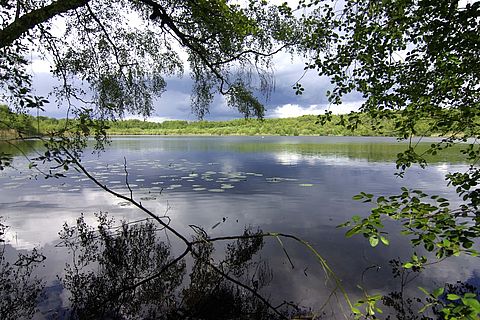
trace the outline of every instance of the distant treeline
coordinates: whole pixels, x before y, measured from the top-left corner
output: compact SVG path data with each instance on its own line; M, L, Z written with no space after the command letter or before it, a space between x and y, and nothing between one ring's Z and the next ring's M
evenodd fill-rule
M332 115L331 121L321 124L318 117L314 115L307 115L294 118L240 119L225 121L166 121L159 123L137 120L125 120L110 123L108 132L113 135L243 135L247 136L260 135L308 136L310 135L333 136L396 136L393 120L382 119L379 123L374 123L372 119L366 114L358 114L361 121L359 125L353 129L349 129L342 121L341 117L337 115ZM417 133L427 136L439 135L435 132L430 132L429 125L426 121L417 125Z
M336 119L323 125L318 124L318 117L311 115L294 118L270 119L238 119L226 121L165 121L161 123L156 123L138 120L126 120L111 123L108 132L115 135L135 135L139 134L152 135L244 135L248 136L259 135L283 135L294 136L317 135L383 135L386 133L376 132L372 131L368 126L361 126L353 131L347 129L343 126L336 124Z
M316 135L327 136L396 136L394 120L390 119L374 120L366 114L358 113L359 124L353 128L348 128L340 115L332 115L331 120L323 123L319 122L318 116L312 115L307 115L294 118L258 119L238 119L227 121L188 121L176 120L159 123L139 120L129 120L109 121L107 124L109 128L107 132L112 135L249 135L277 135L300 136ZM0 137L10 136L14 134L13 128L19 128L24 132L35 134L46 134L76 127L74 120L58 119L41 116L20 115L13 113L5 106L0 106ZM431 131L429 121L425 120L416 124L417 135L428 136L435 136L441 133Z

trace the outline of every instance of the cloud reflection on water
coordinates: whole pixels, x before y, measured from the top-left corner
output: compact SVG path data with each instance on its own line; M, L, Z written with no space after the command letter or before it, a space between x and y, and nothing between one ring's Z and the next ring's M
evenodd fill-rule
M391 233L391 246L372 249L361 236L345 239L343 230L334 228L355 214L366 214L369 208L350 199L360 191L385 194L397 194L401 185L422 188L431 193L449 195L444 179L445 171L463 167L441 164L431 166L424 170L412 168L403 180L393 177L394 164L347 156L341 154L304 153L273 149L262 149L261 145L245 148L238 144L230 150L226 141L219 139L184 138L175 140L129 139L113 142L113 147L99 158L91 157L85 160L86 166L107 185L127 195L122 164L125 154L135 199L141 199L146 207L160 215L164 214L168 207L173 226L183 233L193 234L188 225L193 224L202 227L213 236L240 234L245 225L259 226L262 230L295 234L307 240L317 248L344 282L349 292L359 294L355 286L361 282L361 272L372 265L381 266L368 271L364 280L369 288L376 290L389 290L398 284L390 278L388 259L399 257L406 258L411 254L407 240L393 232L399 227L389 226ZM121 206L122 201L96 188L82 177L71 174L67 179L51 181L25 181L15 189L2 189L0 215L5 217L10 228L9 233L10 244L18 250L43 245L48 252L47 266L49 277L61 271L63 251L52 247L58 237L58 232L65 221L71 224L82 213L93 223L93 212L105 211L117 219L135 220L144 218L143 214L130 206ZM291 297L308 305L315 305L330 293L323 288L325 280L320 268L303 248L291 242L285 242L296 266L292 271L283 252L273 238L262 253L275 272L274 292L281 297ZM457 258L430 267L420 280L421 284L442 283L450 279L467 279L475 276L473 272L478 269L473 259ZM220 187L223 182L235 186L222 193L212 193L207 190ZM5 184L10 183L6 176L15 174L9 171L0 181ZM195 185L205 187L203 191L193 189ZM307 189L300 184L312 184ZM169 189L173 184L179 187Z

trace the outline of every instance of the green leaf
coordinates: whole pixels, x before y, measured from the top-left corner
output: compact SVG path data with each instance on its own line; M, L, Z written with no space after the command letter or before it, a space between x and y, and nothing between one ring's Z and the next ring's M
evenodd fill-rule
M429 303L429 304L424 305L419 311L419 313L423 313L425 310L431 306L433 305Z
M348 238L352 236L361 232L361 226L355 226L355 227L349 230L345 233L345 236Z
M442 286L441 288L437 288L437 289L433 291L433 296L438 299L438 297L439 297L444 293L444 289Z
M425 294L429 296L431 295L429 291L422 287L418 287L419 291L420 290ZM403 266L407 268L410 268L408 267L406 267L406 264ZM412 265L409 267L413 266L414 265L410 263Z
M351 306L351 310L353 313L358 315L362 313L361 312L358 308L352 307Z
M353 217L352 215L352 221L356 223L360 222L361 218L362 217L358 215L354 215Z
M468 306L476 312L477 314L480 313L480 303L477 299L473 298L462 298L462 301L464 305Z
M341 228L345 227L350 226L351 222L349 221L346 222L336 226L336 228Z
M461 297L455 294L447 294L447 299L452 301L459 300Z
M385 237L384 236L380 236L380 239L383 244L387 246L390 244L389 240Z
M378 245L379 241L379 240L378 236L374 235L375 236L370 236L369 239L370 244L372 247L376 247Z

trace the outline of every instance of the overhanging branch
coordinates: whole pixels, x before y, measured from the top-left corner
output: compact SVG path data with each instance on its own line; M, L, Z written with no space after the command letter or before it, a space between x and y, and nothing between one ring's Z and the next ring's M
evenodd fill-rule
M151 19L161 18L162 24L167 26L178 38L181 44L189 49L199 57L202 61L221 83L220 90L222 94L227 94L229 90L225 91L223 89L223 85L229 82L225 78L215 66L201 49L194 43L189 40L187 35L180 30L172 19L168 14L165 8L158 3L152 0L141 0L139 1L152 8L153 12Z
M18 39L28 31L58 15L65 13L69 11L86 5L91 0L58 0L46 6L31 11L21 16L6 27L0 31L0 49L8 46Z

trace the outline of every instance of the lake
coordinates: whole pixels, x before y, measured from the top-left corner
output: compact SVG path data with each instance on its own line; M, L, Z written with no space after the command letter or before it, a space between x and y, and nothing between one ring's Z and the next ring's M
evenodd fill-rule
M194 234L190 225L201 226L211 237L240 234L245 226L255 226L267 231L293 234L311 243L325 259L354 298L362 294L357 285L368 288L369 293L384 293L399 288L398 279L393 279L388 261L395 258L407 258L412 254L408 240L398 234L398 226L392 223L387 225L391 245L372 248L362 236L345 239L345 230L335 227L353 216L368 214L369 206L351 199L361 191L381 195L399 194L402 185L449 198L456 197L446 185L444 174L465 169L467 165L452 151L439 158L431 158L427 169L410 168L403 179L395 176L394 158L408 146L392 138L340 137L114 137L103 153L96 154L86 150L82 164L107 187L126 195L130 193L125 182L124 160L128 171L128 179L134 198L159 215L167 214L172 220L171 225L184 234ZM6 235L8 254L12 256L19 251L40 248L47 258L38 273L50 283L62 272L65 262L65 249L56 247L58 236L64 222L73 223L82 212L90 223L94 223L94 212L107 212L118 221L122 219L132 221L147 218L143 213L95 186L89 179L72 169L62 179L45 179L28 170L26 161L17 155L13 161L14 167L0 172L0 214L9 228ZM268 262L273 274L269 294L274 301L292 300L308 307L318 308L329 295L322 270L311 253L297 243L282 240L294 266L293 270L278 240L268 238L260 256ZM423 296L417 286L434 287L449 281L478 281L480 269L476 260L465 257L457 257L429 267L407 290L418 296ZM423 139L418 148L426 148L433 140ZM329 307L327 318L334 311ZM59 292L57 299L65 299Z

